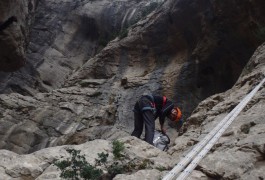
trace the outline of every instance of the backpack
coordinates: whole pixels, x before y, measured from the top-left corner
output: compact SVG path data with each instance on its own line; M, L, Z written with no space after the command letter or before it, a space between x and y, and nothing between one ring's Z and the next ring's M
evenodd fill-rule
M165 134L164 135L161 131L155 130L154 132L154 136L153 143L155 147L163 151L167 151L169 149L168 146L170 142L170 138Z

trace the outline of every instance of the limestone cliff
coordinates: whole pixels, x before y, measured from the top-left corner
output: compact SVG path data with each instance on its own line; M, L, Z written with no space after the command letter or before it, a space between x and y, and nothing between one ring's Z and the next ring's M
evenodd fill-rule
M0 144L2 160L0 167L0 175L7 179L22 178L43 179L51 177L58 178L58 172L50 165L56 155L63 151L64 147L44 148L68 144L84 144L76 146L86 154L91 151L99 151L89 145L101 141L106 147L110 140L129 135L133 127L132 107L138 97L149 92L163 94L172 99L183 111L187 122L181 134L175 131L173 124L167 124L168 132L173 141L168 153L159 152L155 148L137 139L125 137L128 146L147 147L136 152L147 151L156 156L165 158L165 169L170 169L179 159L184 154L220 121L265 75L265 44L258 47L264 40L264 13L265 3L261 0L224 1L208 0L197 1L183 0L151 1L113 1L101 0L63 1L40 0L35 16L35 22L32 27L27 52L27 63L21 70L14 73L5 73L1 76L0 115ZM264 87L257 94L222 137L214 148L192 174L192 179L264 179L264 121ZM131 175L118 175L115 179L139 179L139 177L158 179L167 171L158 172L155 165L149 170L143 170ZM115 39L111 38L113 32L121 32ZM152 159L153 155L147 154L138 156ZM11 157L16 157L26 162L22 164ZM161 162L155 158L153 162Z
M29 27L34 19L34 15L35 9L37 5L37 0L4 0L0 2L0 50L1 48L0 55L0 71L8 72L17 70L23 66L26 61L26 48L28 43L29 37L28 39L30 27ZM5 76L6 73L1 73L1 76Z

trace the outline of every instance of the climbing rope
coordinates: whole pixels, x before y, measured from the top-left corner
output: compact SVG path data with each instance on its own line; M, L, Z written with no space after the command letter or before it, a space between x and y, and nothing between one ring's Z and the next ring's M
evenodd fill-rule
M176 166L162 179L165 180L170 180L176 177L189 163L191 164L185 169L177 179L178 180L182 180L186 179L193 169L197 166L200 161L208 152L222 134L233 121L237 116L243 109L256 93L263 84L265 82L265 78L243 99L219 124L210 132L210 133L206 135L204 139L197 144ZM194 157L194 159L191 163L189 162L193 159Z

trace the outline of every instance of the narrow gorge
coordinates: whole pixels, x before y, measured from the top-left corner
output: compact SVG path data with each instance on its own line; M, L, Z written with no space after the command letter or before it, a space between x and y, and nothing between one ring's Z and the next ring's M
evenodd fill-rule
M198 0L61 0L4 0L0 6L0 179L19 179L23 180L34 179L60 179L59 175L60 171L53 165L54 161L62 156L68 157L66 149L70 147L81 151L89 163L94 164L97 153L106 152L111 154L111 142L117 139L125 144L125 151L129 156L129 160L150 161L150 166L130 173L117 174L113 179L117 180L132 179L160 179L174 167L184 155L220 122L265 76L265 2L261 0ZM208 154L192 173L190 179L210 180L214 179L227 180L240 179L244 180L255 179L260 180L265 179L265 92L262 87L221 137ZM165 124L171 140L169 151L163 152L141 140L130 136L134 124L132 111L134 104L140 96L147 93L162 94L173 100L182 110L186 122L179 133L171 122Z

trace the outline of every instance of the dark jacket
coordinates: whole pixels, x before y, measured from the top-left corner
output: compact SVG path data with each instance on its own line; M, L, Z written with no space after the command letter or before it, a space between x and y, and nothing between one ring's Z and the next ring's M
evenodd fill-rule
M170 115L171 111L174 107L174 106L173 102L169 100L165 97L163 101L163 96L151 95L143 95L135 105L135 110L141 112L147 110L152 110L154 115L154 119L160 118L159 119L159 121L161 125L163 125L165 121L165 117L169 115ZM141 103L144 102L146 103Z

